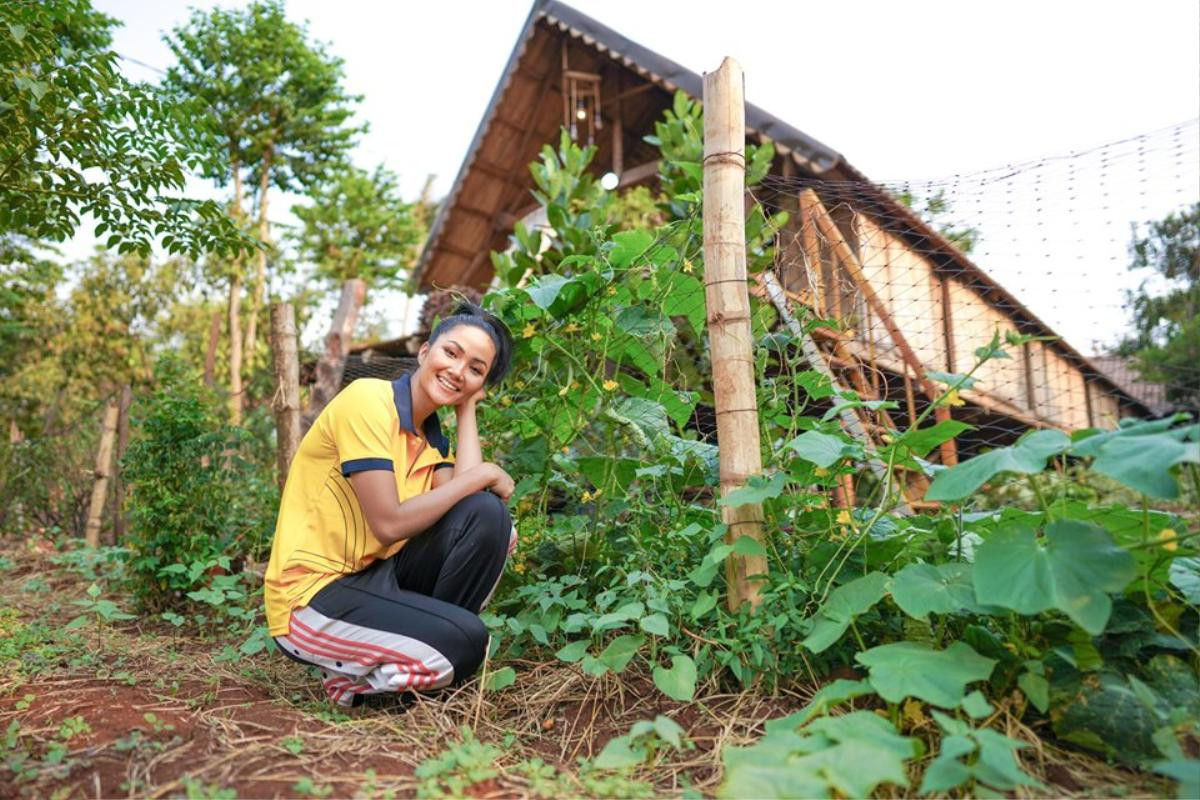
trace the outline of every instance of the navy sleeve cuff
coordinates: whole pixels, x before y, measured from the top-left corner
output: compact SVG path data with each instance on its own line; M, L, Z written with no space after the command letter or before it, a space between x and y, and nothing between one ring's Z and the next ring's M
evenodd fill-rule
M440 462L434 466L434 471L446 468L453 468L454 464L451 462Z
M344 462L341 466L342 473L345 478L355 473L373 470L379 470L394 471L394 465L392 460L380 458L365 458L361 459L356 459Z

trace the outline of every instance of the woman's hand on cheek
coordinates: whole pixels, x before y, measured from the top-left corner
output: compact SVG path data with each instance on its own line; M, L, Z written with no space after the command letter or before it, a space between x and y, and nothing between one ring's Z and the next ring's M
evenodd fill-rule
M478 391L463 400L457 407L458 411L473 410L483 400L486 395L486 387L481 387Z

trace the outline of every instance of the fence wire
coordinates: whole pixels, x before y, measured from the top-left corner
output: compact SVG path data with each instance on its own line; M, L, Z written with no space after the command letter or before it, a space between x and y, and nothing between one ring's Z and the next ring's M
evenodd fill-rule
M932 181L872 184L768 176L753 194L771 213L787 212L788 221L777 237L774 267L797 312L837 322L820 344L845 384L867 386L875 399L896 401L910 418L922 401L921 374L965 373L974 365L976 350L1008 331L1045 338L979 367L953 415L976 426L963 441L968 452L1007 443L1032 426L1069 430L1114 426L1120 418L1161 416L1173 410L1195 410L1200 363L1174 365L1163 380L1144 380L1133 357L1118 355L1118 344L1131 329L1126 297L1144 281L1152 294L1174 288L1148 270L1130 271L1131 242L1169 214L1188 213L1200 198L1200 139L1196 120L1161 131L1081 152ZM1182 243L1197 248L1197 233L1185 229Z

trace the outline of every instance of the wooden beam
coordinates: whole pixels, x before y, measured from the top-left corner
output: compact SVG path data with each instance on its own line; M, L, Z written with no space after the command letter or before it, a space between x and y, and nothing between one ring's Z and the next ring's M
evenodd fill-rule
M646 82L636 87L622 91L610 98L604 100L605 103L610 104L628 99L659 87L651 82Z
M473 259L477 253L469 251L447 242L440 242L437 246L436 250L441 250L450 254L469 260Z
M500 166L481 159L476 159L471 166L471 170L477 170L488 176L504 180L508 174L506 169Z
M945 276L939 278L942 313L942 330L945 347L947 372L956 373L957 360L956 347L954 331L952 293L950 287L951 277Z
M926 376L923 364L912 349L902 331L892 318L885 305L865 276L856 256L842 235L836 224L812 188L804 190L803 195L809 196L808 208L818 227L830 243L836 256L884 325L903 358L912 369L918 383L931 402L935 402L941 393ZM958 462L954 443L951 439L940 447L944 465L951 466ZM949 410L944 406L939 406L935 411L935 418L941 421L950 418Z
M644 163L625 171L619 173L619 188L624 188L638 184L657 176L659 160Z
M454 206L453 211L456 213L461 213L484 220L491 225L496 216L494 213L460 203Z

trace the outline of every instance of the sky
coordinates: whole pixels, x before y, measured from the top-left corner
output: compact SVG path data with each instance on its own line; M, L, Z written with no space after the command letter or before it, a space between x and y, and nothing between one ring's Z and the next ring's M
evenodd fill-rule
M747 99L834 149L873 181L951 187L963 192L962 217L979 202L973 180L1004 174L987 170L1090 150L1094 154L1077 162L1082 168L1109 169L1094 149L1200 118L1200 4L1194 0L986 2L847 0L836 2L765 2L728 6L705 0L577 0L570 5L631 39L699 73L716 68L725 55L738 59L745 73ZM527 0L459 0L455 2L289 0L290 17L308 21L311 35L344 60L347 90L364 96L358 115L371 126L353 157L365 169L382 163L400 175L405 195L415 198L428 174L435 175L435 196L448 192L530 7ZM1046 285L1025 288L1020 282L1049 275L1046 264L1031 261L1027 236L997 225L995 208L983 220L980 264L1086 353L1100 325L1117 325L1121 290L1136 282L1125 272L1123 249L1129 237L1128 213L1150 218L1200 194L1194 182L1198 129L1194 126L1141 141L1154 143L1140 161L1154 172L1175 169L1147 195L1147 181L1127 192L1124 177L1107 174L1104 192L1137 195L1128 207L1089 210L1093 227L1074 238L1096 243L1095 254L1072 253L1076 261ZM164 70L172 59L160 36L188 19L189 8L215 5L205 0L93 0L96 7L124 22L113 43L131 78L154 80L158 75L133 60ZM1078 191L1055 195L1031 178L1029 201L1045 200L1064 214L1084 214ZM1082 259L1090 269L1086 283L1070 272ZM402 325L405 314L384 314L392 326ZM1072 173L1085 194L1091 186ZM74 246L91 246L85 235Z

